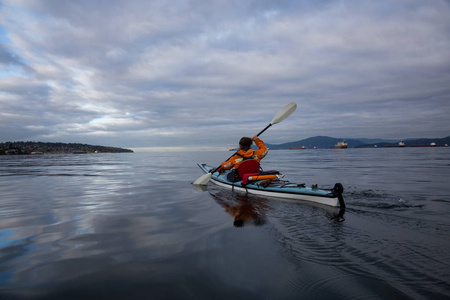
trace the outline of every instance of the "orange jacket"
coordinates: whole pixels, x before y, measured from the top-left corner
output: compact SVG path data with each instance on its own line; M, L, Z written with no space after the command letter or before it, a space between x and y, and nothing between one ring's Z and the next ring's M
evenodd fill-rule
M254 141L257 146L260 149L256 150L252 150L251 147L248 151L240 150L237 153L240 155L235 155L230 158L229 160L222 162L221 167L225 170L227 170L233 168L237 169L242 161L246 158L252 158L260 162L262 158L263 158L267 155L268 151L268 150L264 143L261 139L257 138Z

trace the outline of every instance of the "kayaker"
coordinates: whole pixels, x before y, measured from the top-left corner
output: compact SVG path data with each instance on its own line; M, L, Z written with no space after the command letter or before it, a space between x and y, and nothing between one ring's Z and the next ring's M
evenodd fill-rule
M263 141L259 139L257 135L256 135L251 138L247 137L242 137L239 142L239 149L236 154L237 155L232 156L229 160L222 162L221 167L218 171L221 172L228 170L232 168L237 169L242 161L249 159L254 159L260 162L267 154L268 150ZM254 151L252 148L253 140L259 149Z

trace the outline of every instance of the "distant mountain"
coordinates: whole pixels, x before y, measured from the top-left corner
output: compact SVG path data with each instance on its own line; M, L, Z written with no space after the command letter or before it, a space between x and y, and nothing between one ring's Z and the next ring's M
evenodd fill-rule
M359 140L365 144L370 144L387 143L396 143L400 142L398 140L388 139L374 138L376 139L362 138L358 138L358 140Z
M348 144L349 148L357 146L365 143L358 139L352 139L336 138L325 136L315 136L317 137L312 137L298 141L285 143L277 145L271 144L266 144L267 147L273 150L279 149L300 148L304 146L307 148L329 148L335 146L338 142L342 142L344 139Z
M346 141L348 145L348 148L355 148L372 147L376 146L381 147L392 145L397 145L401 140L379 139L373 139L361 138L357 139L345 138L336 138L325 136L317 136L297 141L280 144L266 144L266 146L272 150L296 148L300 148L304 147L309 149L318 148L330 148L334 146L339 142ZM450 144L450 136L445 138L425 139L426 138L406 139L404 140L406 147L415 146L429 146L432 142L437 144L435 146L442 146Z

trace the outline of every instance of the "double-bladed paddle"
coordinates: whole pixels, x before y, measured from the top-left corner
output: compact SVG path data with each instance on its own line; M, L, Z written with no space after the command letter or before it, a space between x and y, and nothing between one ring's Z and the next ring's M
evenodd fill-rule
M294 102L292 102L287 105L280 111L276 114L270 124L263 129L262 131L257 134L257 136L261 135L261 134L273 125L281 122L291 115L296 109L298 105ZM196 180L193 184L198 185L206 185L210 180L213 173L217 171L220 167L220 166L203 175ZM238 153L236 151L234 154L227 159L228 160L232 157Z

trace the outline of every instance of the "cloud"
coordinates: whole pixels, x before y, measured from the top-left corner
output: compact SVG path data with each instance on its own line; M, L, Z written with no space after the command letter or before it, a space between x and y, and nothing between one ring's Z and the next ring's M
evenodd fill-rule
M450 23L448 2L392 1L284 1L280 3L269 1L174 1L169 5L159 1L4 1L0 9L0 66L0 120L1 140L43 140L75 142L89 142L126 147L146 147L232 145L243 135L253 135L266 126L283 106L292 101L298 102L298 112L263 135L269 143L281 143L314 136L406 138L411 137L442 137L448 135L450 106L448 83L450 79Z

